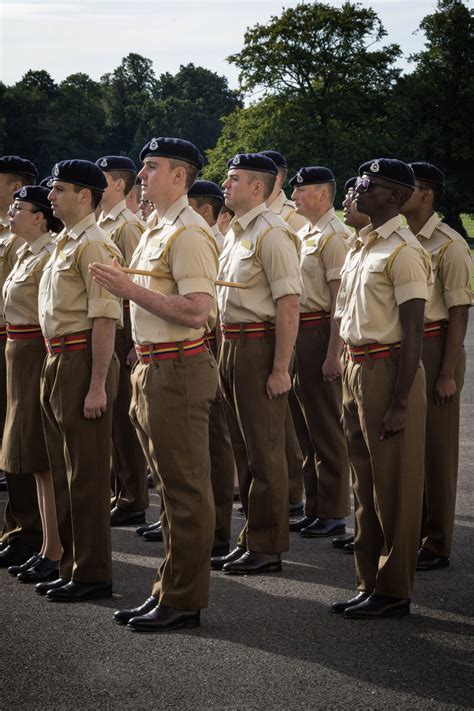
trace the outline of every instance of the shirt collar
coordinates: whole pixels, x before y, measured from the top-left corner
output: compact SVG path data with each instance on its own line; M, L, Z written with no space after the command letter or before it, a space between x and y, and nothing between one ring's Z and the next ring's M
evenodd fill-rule
M359 235L359 239L363 242L364 246L368 242L371 235L375 234L377 238L387 239L394 232L402 226L402 220L400 215L396 215L384 223L376 229L373 228L372 223L360 230Z
M313 230L322 231L325 229L330 220L336 218L336 213L334 208L330 208L329 210L320 217L310 231L312 232Z
M44 233L39 237L30 245L28 247L28 251L35 255L38 255L44 247L46 245L52 241L52 236L49 231Z
M126 200L124 199L119 202L105 215L103 211L101 214L98 221L99 223L108 219L115 220L121 212L126 209Z
M441 222L437 213L433 213L433 214L427 221L423 226L419 232L418 231L417 237L422 237L428 239L432 237L434 231L440 222Z
M68 237L71 237L73 239L78 239L85 231L89 227L96 223L95 213L91 212L84 218L74 225L72 229L68 231Z
M280 213L287 201L287 198L285 193L282 189L270 206L269 204L267 208L276 213Z
M159 229L166 225L170 225L174 223L179 215L189 204L187 194L184 194L173 203L168 209L164 215L160 217L155 227L155 228Z
M230 222L230 227L233 227L235 223L239 224L242 230L245 230L254 219L264 212L268 210L267 204L263 202L253 208L242 216L238 218L234 217L231 223Z

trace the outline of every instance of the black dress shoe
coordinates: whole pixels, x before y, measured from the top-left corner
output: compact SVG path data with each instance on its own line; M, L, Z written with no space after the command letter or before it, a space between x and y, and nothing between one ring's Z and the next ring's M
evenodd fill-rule
M417 561L416 570L420 571L437 569L449 567L449 558L445 557L439 556L430 550L426 548L421 547L418 554Z
M258 574L268 572L276 572L281 571L281 554L269 554L247 551L241 558L235 561L224 564L223 569L224 573L229 574L241 575L250 574Z
M409 614L410 610L410 599L399 598L373 593L359 604L346 608L343 613L345 617L356 619L376 619L390 617L401 617Z
M349 535L347 536L340 536L332 539L331 544L334 548L339 549L344 549L345 545L349 543L353 543L354 541L354 537L353 535Z
M224 565L235 561L239 559L246 553L246 549L242 546L238 546L231 551L231 552L224 556L211 557L211 569L216 570L222 570Z
M149 612L155 608L158 604L159 600L151 595L141 606L135 608L127 609L123 609L115 611L114 616L114 620L119 624L127 624L131 618L143 615Z
M218 540L215 539L212 548L211 557L222 557L228 554L230 550L230 546L229 542Z
M317 517L309 516L304 516L301 518L296 520L289 523L289 532L300 532L304 528L310 525L317 520Z
M163 542L163 537L161 524L149 531L145 531L142 536L143 540L150 542Z
M19 539L15 538L0 552L0 568L7 568L13 565L17 565L22 564L28 560L32 556L34 552Z
M18 574L17 579L23 583L38 583L50 580L56 580L59 573L59 565L60 561L53 561L44 556L39 559L32 567L22 573Z
M303 513L304 509L304 504L303 500L295 503L289 503L289 516L290 518L298 515Z
M64 586L69 583L69 580L61 578L57 578L56 580L42 582L35 585L35 592L41 595L46 595L49 590L55 590L59 588Z
M157 529L161 527L161 521L159 520L156 522L152 523L141 526L140 526L136 529L135 533L140 536L143 536L145 532L151 531Z
M24 563L21 565L13 565L8 568L8 571L11 575L16 577L19 574L27 570L33 566L41 557L41 554L35 553Z
M364 591L359 591L356 596L348 600L344 601L340 601L332 604L330 609L332 613L340 614L344 612L346 609L357 605L365 600L369 597L371 593Z
M349 554L354 555L354 542L349 542L344 545L343 549L346 554Z
M157 606L147 614L131 618L128 623L128 627L135 631L167 631L182 628L194 628L200 626L200 610L193 611L177 610L165 606L161 604Z
M102 599L112 597L112 582L84 583L71 581L65 585L55 589L49 589L45 596L50 600L57 602L80 602L92 599Z
M328 519L318 518L313 523L300 531L300 535L303 537L310 538L326 537L332 535L345 533L345 519Z
M112 527L130 525L134 525L146 522L145 521L145 511L132 512L126 511L116 507L112 509L110 516L110 523Z

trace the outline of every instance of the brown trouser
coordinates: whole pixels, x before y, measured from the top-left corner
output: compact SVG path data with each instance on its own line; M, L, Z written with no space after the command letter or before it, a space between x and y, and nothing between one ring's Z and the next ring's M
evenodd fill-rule
M113 450L114 496L112 500L112 505L129 512L145 511L149 505L147 473L145 457L134 426L130 420L129 413L132 391L130 377L130 369L126 362L127 356L134 344L131 335L130 317L128 309L124 309L124 328L116 330L115 349L120 365L118 393L113 408L113 417L112 434Z
M285 422L285 453L287 461L289 484L289 504L296 504L303 501L303 463L304 459L300 442L300 435L297 428L297 421L294 417L294 412L300 408L293 389L288 392L288 407Z
M289 547L288 508L288 471L285 453L285 420L288 409L287 395L270 400L265 389L267 379L273 367L275 337L267 334L266 338L251 339L242 334L241 340L223 340L220 352L219 367L222 390L226 405L226 413L237 463L240 495L247 519L238 539L238 544L254 552L273 554L287 551ZM247 467L242 466L244 451L247 461Z
M314 328L300 328L296 343L296 391L307 423L314 455L316 477L305 476L306 498L305 514L309 516L317 516L321 518L344 518L350 514L350 470L346 443L342 423L342 385L340 379L327 382L323 380L322 367L326 358L330 334L329 320Z
M418 368L408 401L406 424L404 430L384 440L379 439L381 422L390 405L397 376L397 364L390 358L361 363L347 362L344 370L343 383L343 416L351 463L354 475L355 514L356 520L355 557L358 590L410 599L416 566L422 510L426 403L426 386L423 366Z
M130 415L148 459L152 463L162 502L161 519L165 551L165 557L157 573L152 593L161 603L174 609L193 610L205 608L208 604L211 553L215 526L215 515L213 495L210 478L209 431L209 411L217 390L217 367L213 356L208 351L187 357L182 354L179 359L155 361L149 364L136 363L132 372L132 399Z
M427 402L425 468L424 510L421 531L422 545L437 555L444 557L450 557L453 536L458 468L459 450L460 397L463 385L466 363L466 354L462 348L455 370L456 393L446 404L439 406L435 404L434 395L435 384L440 372L444 353L444 332L442 336L425 339L423 345L422 358L426 374Z
M119 365L115 353L110 365L106 383L107 411L98 419L86 419L83 414L83 407L90 383L92 359L89 351L68 351L52 356L47 356L43 367L41 391L44 430L54 485L60 537L63 548L60 570L61 578L87 583L112 581L110 520L110 481L112 414L114 399L117 393Z

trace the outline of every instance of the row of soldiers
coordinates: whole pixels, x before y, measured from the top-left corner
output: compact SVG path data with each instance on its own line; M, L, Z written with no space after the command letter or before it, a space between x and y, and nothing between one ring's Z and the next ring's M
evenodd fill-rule
M197 625L208 600L210 566L232 576L281 571L281 554L289 549L289 530L311 538L343 533L349 510L349 475L352 471L355 512L356 597L332 605L332 611L350 617L382 617L408 614L415 568L431 569L448 566L452 540L459 437L459 400L465 364L463 345L471 299L471 257L465 241L437 217L445 177L435 166L383 158L365 162L347 183L343 225L334 212L335 178L329 167L304 166L290 180L294 204L285 197L286 162L276 150L231 157L222 190L212 182L195 180L204 160L194 144L175 138L152 138L141 151L141 200L154 207L145 228L124 201L136 188L135 166L127 157L105 156L95 163L73 159L55 164L48 188L36 187L31 162L10 155L0 159L0 195L5 213L10 203L10 230L2 236L7 404L2 456L9 492L0 563L52 601L77 601L112 596L110 526L144 522L148 499L145 471L148 465L162 500L160 521L137 532L164 543L165 553L149 598L140 606L115 612L116 621L138 630L164 630ZM235 461L245 522L234 549L229 549ZM292 487L298 489L304 469L305 515L287 525ZM42 548L34 542L37 510L41 518ZM110 458L115 474L114 497L110 512ZM233 215L225 238L217 226ZM38 503L33 502L32 473L36 480ZM16 252L12 244L21 237L27 243Z

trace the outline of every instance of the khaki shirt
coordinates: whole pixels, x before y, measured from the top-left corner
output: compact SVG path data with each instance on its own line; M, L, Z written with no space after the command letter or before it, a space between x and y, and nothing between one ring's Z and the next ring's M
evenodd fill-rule
M339 280L341 271L349 248L347 241L348 230L336 215L334 209L329 209L312 228L309 224L300 231L298 236L302 239L300 264L304 290L300 302L300 312L329 311L331 310L332 299L328 284L330 281Z
M137 269L159 271L173 276L173 281L151 276L133 276L134 281L144 287L168 295L176 294L183 295L198 293L206 293L214 299L208 322L209 329L214 326L216 318L215 282L218 269L218 253L214 238L207 223L189 205L187 196L183 195L168 210L164 216L160 217L155 227L147 230L143 235L132 259L131 267ZM134 342L140 345L199 339L204 333L206 328L195 329L169 322L147 311L131 301L131 311L132 333Z
M106 215L102 212L98 219L98 224L110 237L120 250L127 266L129 265L133 254L137 246L141 236L145 228L144 225L132 211L128 208L125 199L121 201Z
M18 249L24 244L24 240L18 236L11 233L9 223L10 222L1 220L0 223L0 324L2 327L5 323L4 319L3 286L8 276L16 262Z
M97 224L94 213L90 213L78 223L68 232L66 228L58 235L54 252L44 268L39 287L39 320L44 336L51 338L92 329L93 319L102 317L112 319L122 323L122 300L114 296L92 279L88 267L90 263L95 261L111 265L114 257L121 259L120 252L107 235Z
M219 230L217 223L210 228L217 246L219 254L221 253L223 248L225 239L221 232Z
M284 222L286 222L296 233L308 224L307 219L303 216L298 214L296 211L294 202L287 198L285 193L282 189L279 194L273 202L268 208L270 210L281 217Z
M149 229L155 227L159 219L158 214L156 209L154 209L147 218L146 221L146 227Z
M433 290L425 309L425 322L431 322L449 319L449 309L454 306L471 305L471 285L472 259L470 251L466 242L461 235L440 220L435 212L429 219L417 235L419 242L431 256L434 279Z
M336 305L335 317L339 324L341 337L350 345L359 346L377 342L385 345L401 341L401 331L398 306L412 299L428 300L432 275L429 257L410 230L403 227L399 214L375 230L371 225L361 230L354 246L348 253L341 274L342 278Z
M44 266L49 259L55 247L50 232L46 232L35 240L31 245L25 244L18 250L18 260L6 280L3 288L4 316L7 323L18 325L38 325L38 289Z
M265 321L274 322L276 313L276 300L290 294L300 295L302 291L298 254L299 240L278 216L261 203L240 218L234 217L226 236L224 248L220 258L220 279L247 283L248 289L238 289L230 287L218 287L218 299L221 318L224 323L252 323Z

